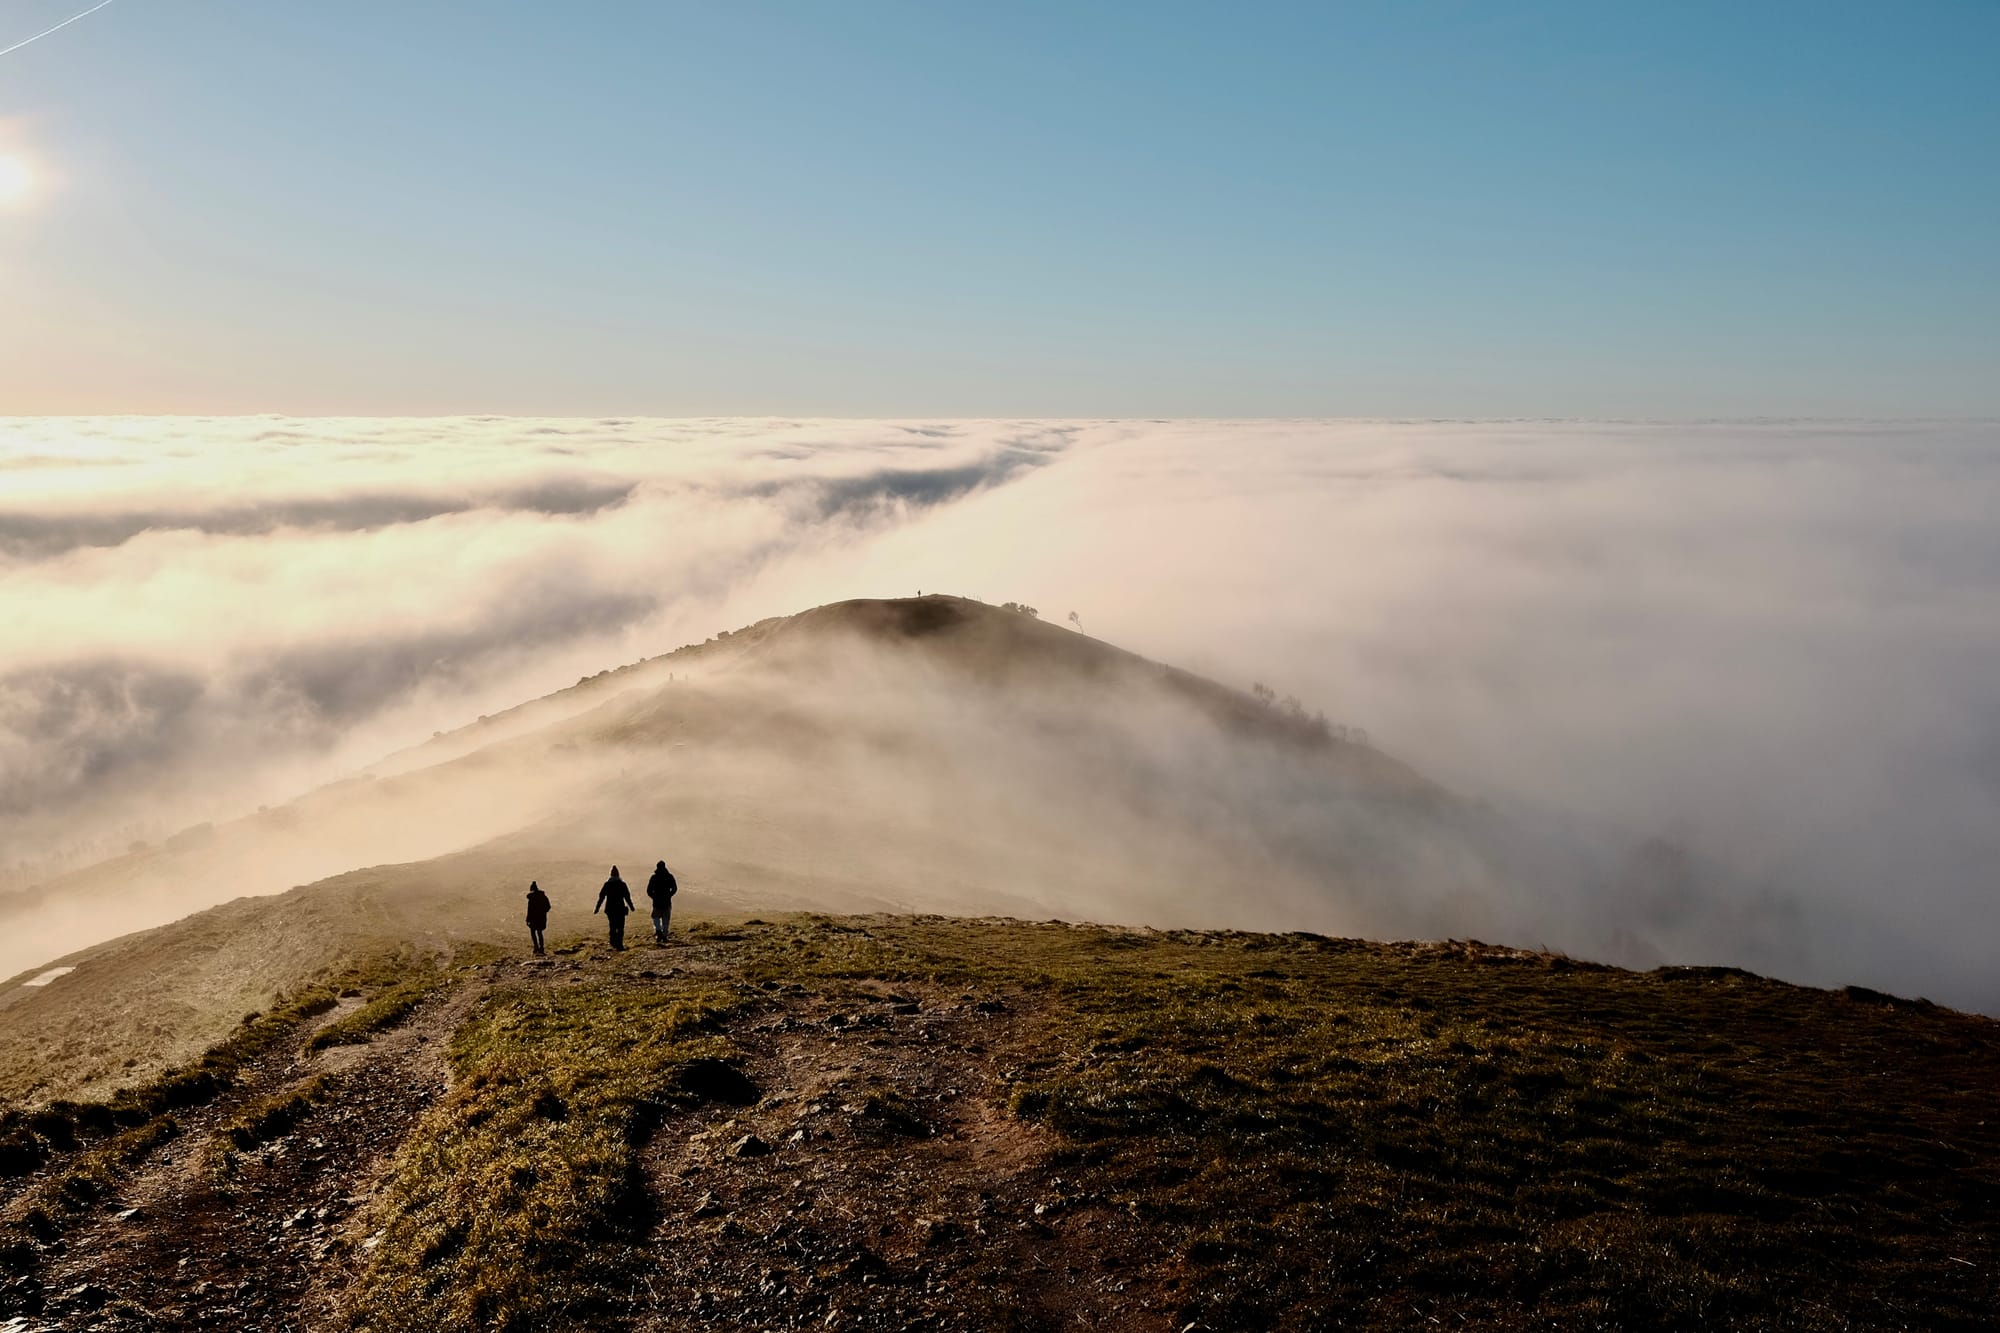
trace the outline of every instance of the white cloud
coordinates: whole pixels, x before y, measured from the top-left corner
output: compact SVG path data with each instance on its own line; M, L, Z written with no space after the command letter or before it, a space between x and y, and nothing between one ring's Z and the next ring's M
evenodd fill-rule
M35 463L0 473L0 619L13 628L0 650L0 828L17 857L51 849L108 850L138 828L166 827L329 776L417 736L562 685L579 675L728 627L731 592L762 566L852 538L1046 462L1067 439L1062 427L916 428L828 423L493 421L110 420L9 422L3 456Z
M1989 888L2000 850L2000 499L2000 433L1991 423L1007 423L126 420L0 425L0 621L17 628L0 647L0 821L19 841L197 814L189 790L220 806L316 781L441 727L718 629L840 597L936 590L1032 602L1054 621L1077 609L1090 633L1242 684L1261 679L1372 733L1384 748L1556 836L1669 837L1714 871L1696 903L1659 898L1647 929L1685 961L1739 958L1746 919L1797 932L1795 972L1996 1005L1984 949L2000 922Z

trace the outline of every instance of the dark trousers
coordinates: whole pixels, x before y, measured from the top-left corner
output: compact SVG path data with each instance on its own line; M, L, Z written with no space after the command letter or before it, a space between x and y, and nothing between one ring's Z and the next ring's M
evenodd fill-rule
M656 942L665 942L670 926L671 901L662 901L654 904L652 908L652 917Z
M544 954L544 927L530 924L530 928L533 951L536 955Z
M615 949L622 949L624 944L625 913L606 913L609 930L609 939L611 947Z

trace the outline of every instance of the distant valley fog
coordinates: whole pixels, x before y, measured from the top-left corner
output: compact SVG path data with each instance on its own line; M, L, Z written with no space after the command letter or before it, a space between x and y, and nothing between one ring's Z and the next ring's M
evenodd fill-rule
M1859 983L2000 1010L1987 951L2000 926L1992 885L2000 849L2000 441L1993 423L908 422L132 419L0 422L0 779L1 890L15 890L194 823L273 806L401 748L604 669L750 622L841 598L939 591L1034 604L1044 618L1241 687L1260 682L1352 727L1517 830L1516 882L1483 898L1468 878L1409 912L1356 914L1353 929L1484 935L1638 961L1743 963L1818 984ZM199 902L288 887L307 866L272 866L273 879L204 884ZM1219 884L1188 918L1227 925L1232 896ZM1215 777L1211 764L1161 803L1179 811ZM72 928L102 937L137 923L95 917ZM1286 925L1268 898L1240 924Z

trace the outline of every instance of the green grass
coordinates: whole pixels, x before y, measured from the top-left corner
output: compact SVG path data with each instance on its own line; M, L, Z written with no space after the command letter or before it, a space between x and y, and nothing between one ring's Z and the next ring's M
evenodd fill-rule
M1378 946L1306 936L1142 932L991 921L802 917L688 926L684 978L650 976L651 954L622 955L495 992L450 1042L453 1088L397 1150L341 1318L351 1330L516 1330L603 1325L628 1315L650 1216L636 1151L660 1123L694 1105L682 1081L693 1061L732 1058L723 1026L787 1006L846 1013L905 988L991 1018L995 1085L981 1090L1045 1136L1047 1188L1135 1227L1131 1263L1174 1328L1803 1329L1990 1328L1990 1275L2000 1268L2000 1023L1862 991L1816 991L1713 968L1637 973L1472 946ZM116 1181L120 1147L103 1160L78 1159L36 1203L51 1226ZM888 1085L866 1088L881 1153L919 1142L932 1123ZM324 991L247 1026L216 1075L295 1028ZM371 975L384 1014L405 989L467 975L461 970L410 977L400 963ZM246 1107L230 1125L257 1141L289 1103ZM854 1198L851 1207L893 1210L895 1200Z
M25 1175L50 1166L53 1173L11 1202L0 1222L0 1267L22 1267L31 1261L35 1245L57 1239L81 1213L111 1195L133 1166L181 1129L173 1114L206 1104L234 1087L247 1065L293 1036L300 1025L334 1007L337 993L329 986L311 986L295 996L283 997L270 1013L246 1015L237 1033L186 1066L171 1068L145 1086L123 1089L103 1102L55 1102L32 1113L0 1113L0 1175Z
M181 1131L173 1116L161 1115L133 1128L126 1129L64 1163L62 1169L11 1204L0 1230L0 1271L26 1271L32 1266L37 1246L57 1241L80 1216L106 1202L133 1166Z
M171 1111L205 1104L234 1085L243 1067L292 1034L300 1024L333 1008L337 1001L333 988L316 984L291 997L281 997L270 1013L246 1015L237 1033L184 1066L172 1067L147 1084L120 1090L102 1102L57 1101L32 1112L0 1111L0 1176L29 1174L54 1158L119 1130L140 1126Z
M387 1331L417 1327L510 1330L584 1326L619 1309L635 1246L649 1217L633 1149L662 1114L693 1099L674 1089L673 1072L694 1060L726 1056L730 1047L711 1030L734 1002L731 991L703 988L670 991L627 984L613 975L564 989L517 990L497 995L454 1039L449 1055L456 1075L453 1093L429 1114L398 1155L381 1201L376 1242L344 1314L350 1328Z
M1011 992L1032 1025L1031 1056L1010 1071L1010 1106L1059 1136L1058 1170L1082 1190L1149 1219L1180 1295L1176 1322L1217 1329L1453 1325L1596 1328L1991 1327L1990 1274L2000 1267L2000 1024L1859 992L1822 992L1709 969L1646 974L1468 949L1376 946L1302 936L1154 935L1066 927L922 922L817 923L744 933L747 976L824 987L862 978L918 979Z
M342 1045L364 1044L376 1034L399 1024L426 999L450 983L451 977L443 971L427 971L419 975L388 985L352 1013L345 1015L317 1031L308 1042L308 1049L316 1051Z

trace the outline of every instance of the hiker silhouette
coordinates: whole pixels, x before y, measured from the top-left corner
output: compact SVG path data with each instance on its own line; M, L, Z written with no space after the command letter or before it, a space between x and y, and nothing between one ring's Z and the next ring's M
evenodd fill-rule
M615 864L601 889L593 915L601 910L608 920L610 946L614 949L622 951L625 917L635 908L629 890Z
M651 913L655 934L656 945L665 943L669 932L672 900L677 891L677 881L662 859L657 864L645 889L651 902Z
M534 955L541 955L545 953L544 933L551 904L550 898L539 888L538 882L532 881L526 895L527 907L526 923L530 931Z

